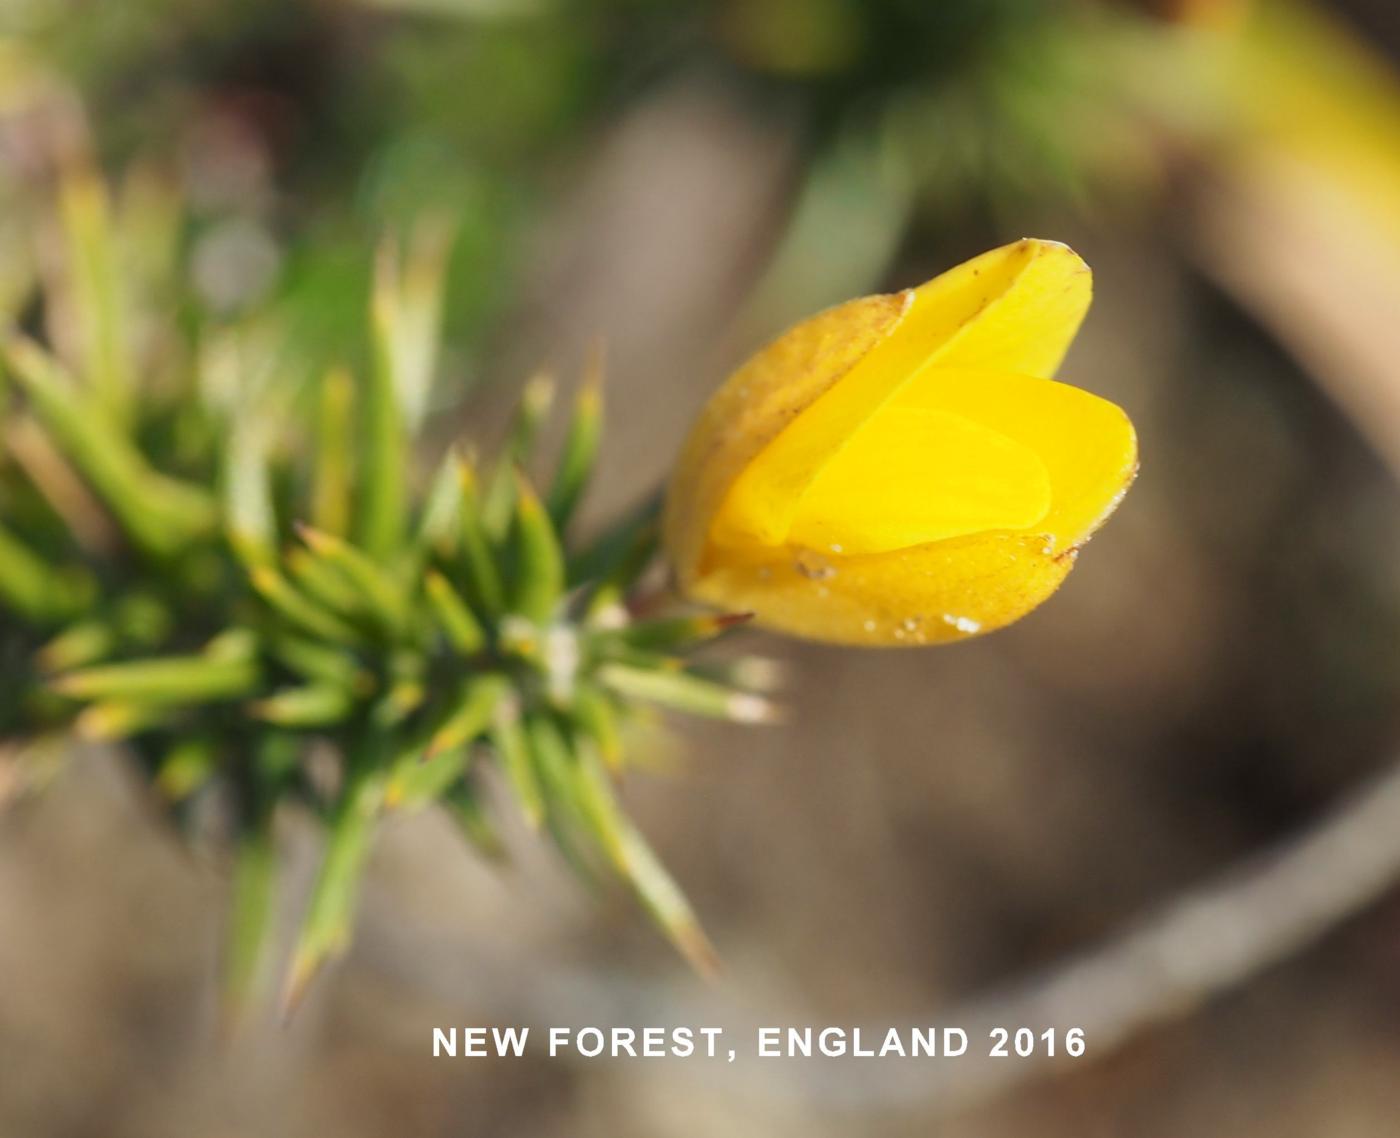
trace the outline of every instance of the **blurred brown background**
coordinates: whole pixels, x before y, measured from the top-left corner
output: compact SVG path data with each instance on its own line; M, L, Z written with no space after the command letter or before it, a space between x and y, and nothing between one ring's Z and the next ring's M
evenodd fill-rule
M0 815L0 1134L13 1138L101 1135L1012 1135L1383 1136L1400 1116L1400 893L1391 892L1299 954L1115 1050L1060 1069L948 1114L917 1063L788 1066L430 1059L431 1027L483 1023L940 1023L944 1009L1101 942L1156 905L1306 827L1351 786L1394 760L1400 707L1400 500L1393 478L1400 229L1400 20L1379 0L1306 8L1224 3L1134 5L800 1L514 3L510 0L196 4L10 0L1 7L0 247L16 280L32 270L25 219L43 208L42 156L86 128L111 169L175 169L194 216L189 242L200 303L235 308L273 298L299 318L311 358L354 328L375 227L442 205L464 217L449 314L449 382L474 391L464 432L490 438L517 378L544 359L573 360L596 333L609 342L609 434L591 517L599 523L662 478L693 413L731 365L791 319L851 294L915 283L977 251L1026 234L1067 240L1095 267L1098 300L1062 376L1125 406L1139 427L1144 469L1127 502L1053 601L1010 631L950 649L883 654L749 638L787 665L788 724L768 729L686 726L645 740L665 772L632 776L627 799L705 918L728 971L713 991L692 977L624 896L593 896L523 834L509 868L483 866L432 816L388 826L378 845L355 947L287 1028L266 1017L229 1042L216 1034L212 980L225 882L153 819L118 753L83 753L48 790ZM286 855L305 870L314 849L293 818L285 829Z

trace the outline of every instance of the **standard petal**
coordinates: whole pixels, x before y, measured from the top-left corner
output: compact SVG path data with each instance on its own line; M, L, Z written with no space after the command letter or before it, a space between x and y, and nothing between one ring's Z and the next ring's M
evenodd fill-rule
M966 417L939 409L890 405L871 418L809 486L798 508L788 543L847 556L882 552L994 530L1025 529L1043 520L1051 504L1052 490L1047 468L1033 449Z
M827 642L874 646L910 646L948 642L1003 627L1030 612L1054 592L1074 564L1074 551L1052 555L1042 537L996 532L862 557L825 559L806 551L785 550L762 562L720 564L695 582L691 595L718 606L756 612L755 622L773 630Z
M1115 404L1067 384L1026 376L939 367L926 370L900 393L891 410L952 412L1000 433L1037 454L1048 472L1051 491L1050 510L1034 522L1035 532L1052 536L1056 550L1080 545L1104 521L1124 495L1136 473L1138 459L1136 433L1127 415Z
M936 325L943 336L928 359L942 367L966 367L1044 377L1055 375L1092 302L1092 274L1087 264L1066 244L1036 239L1024 239L967 261L916 289L911 317L925 310L941 314Z
M869 418L926 369L946 366L1047 376L1058 366L1092 299L1089 267L1071 250L1062 244L1027 239L982 255L939 276L917 289L897 325L763 447L740 469L720 504L724 531L745 534L758 544L779 545L787 539L800 501L809 484Z

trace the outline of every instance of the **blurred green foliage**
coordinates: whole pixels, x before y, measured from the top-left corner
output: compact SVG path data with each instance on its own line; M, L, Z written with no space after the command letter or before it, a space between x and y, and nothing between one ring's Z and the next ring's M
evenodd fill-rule
M477 375L498 319L518 299L522 238L573 176L580 151L619 112L677 76L708 73L760 107L793 114L814 172L855 145L914 190L907 203L921 223L951 229L1051 199L1084 204L1125 178L1137 184L1150 164L1123 93L1125 46L1148 21L1130 9L1092 2L1065 4L1043 0L478 0L248 1L151 0L95 5L72 0L22 0L0 12L0 44L19 45L89 106L97 153L113 169L139 162L170 171L188 191L193 232L256 245L265 264L243 290L228 288L212 299L233 308L275 291L299 323L305 355L319 364L353 336L369 273L367 250L376 235L428 210L448 213L461 224L444 310L448 337L462 352L462 375Z
M260 976L276 867L274 823L291 806L323 823L327 844L282 991L290 1007L323 962L347 946L363 862L382 814L438 806L491 853L497 844L480 794L484 767L495 766L529 825L545 828L580 869L609 868L628 882L684 955L707 968L711 950L685 900L623 813L614 792L628 726L650 705L750 722L768 717L768 705L735 673L689 660L690 650L724 633L732 619L665 610L642 582L655 553L654 504L585 543L570 532L601 444L601 359L581 387L542 494L529 482L554 388L542 377L526 387L500 456L482 465L451 449L429 471L423 454L441 348L442 284L456 228L431 217L378 245L366 331L339 345L360 348L365 364L313 374L277 303L222 315L180 310L181 257L150 262L152 230L179 227L179 201L132 187L118 204L90 168L75 165L61 176L47 280L0 331L0 654L9 668L0 695L0 749L24 771L47 771L76 738L125 742L162 810L198 837L211 810L220 817L235 864L227 995L239 1007Z

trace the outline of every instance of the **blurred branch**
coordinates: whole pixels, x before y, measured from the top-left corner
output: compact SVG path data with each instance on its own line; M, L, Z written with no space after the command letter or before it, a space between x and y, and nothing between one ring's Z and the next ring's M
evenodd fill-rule
M1188 1014L1208 998L1231 989L1298 952L1375 901L1400 881L1400 764L1396 764L1353 795L1313 827L1174 900L1122 936L1027 981L939 1014L932 1022L963 1027L973 1042L968 1055L992 1026L1079 1027L1085 1031L1088 1058L1103 1058L1152 1026ZM1016 1086L1050 1068L1073 1069L1076 1059L984 1060L920 1069L917 1085L907 1079L879 1090L881 1099L934 1102L946 1114ZM875 1078L884 1081L883 1072L869 1068Z

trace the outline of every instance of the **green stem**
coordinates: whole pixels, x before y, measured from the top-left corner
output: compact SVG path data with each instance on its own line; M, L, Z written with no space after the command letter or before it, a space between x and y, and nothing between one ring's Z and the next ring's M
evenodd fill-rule
M288 1014L299 1003L308 985L325 962L341 954L348 945L358 897L359 884L383 801L383 770L379 761L384 743L378 734L371 732L347 760L346 781L329 822L322 865L308 905L290 967L281 1003Z

